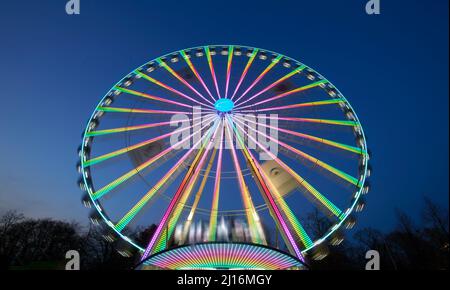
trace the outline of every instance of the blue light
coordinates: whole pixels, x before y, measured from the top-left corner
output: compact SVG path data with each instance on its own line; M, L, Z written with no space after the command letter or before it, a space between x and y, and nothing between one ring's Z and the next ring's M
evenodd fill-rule
M231 111L234 107L234 103L232 100L225 98L220 98L222 99L218 99L214 105L215 109L223 113Z

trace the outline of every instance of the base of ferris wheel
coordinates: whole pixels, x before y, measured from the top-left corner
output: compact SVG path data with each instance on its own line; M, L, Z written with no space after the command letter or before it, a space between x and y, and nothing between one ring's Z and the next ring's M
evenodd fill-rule
M136 268L138 270L303 270L308 269L305 263L296 257L286 252L276 248L264 245L245 242L206 242L179 246L161 251L148 257L139 264Z

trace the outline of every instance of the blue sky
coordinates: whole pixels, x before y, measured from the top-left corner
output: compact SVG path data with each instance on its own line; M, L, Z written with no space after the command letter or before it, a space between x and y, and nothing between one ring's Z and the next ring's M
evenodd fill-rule
M359 227L368 226L387 229L393 226L395 207L416 217L420 216L422 198L425 194L445 207L448 203L448 126L449 122L448 61L448 1L381 0L381 14L369 16L364 12L365 0L351 1L223 1L219 2L203 1L188 2L156 1L81 0L81 15L68 16L64 11L65 0L29 1L2 1L0 12L0 74L1 89L0 129L3 137L0 146L0 212L15 208L29 216L59 218L87 223L87 212L80 204L80 192L76 185L76 151L84 125L97 102L114 83L134 68L151 59L174 50L206 44L241 44L269 49L295 58L314 68L334 83L345 95L357 112L365 129L373 156L374 173L366 211L361 215Z

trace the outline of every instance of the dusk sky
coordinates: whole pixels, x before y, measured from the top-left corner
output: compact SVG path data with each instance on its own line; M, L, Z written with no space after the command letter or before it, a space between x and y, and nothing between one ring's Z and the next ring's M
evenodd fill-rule
M448 0L381 0L381 15L366 15L365 0L349 1L316 0L304 1L155 1L81 0L81 15L65 14L65 0L25 1L0 1L0 70L1 94L0 129L2 137L0 144L0 214L13 208L30 217L46 217L76 221L84 225L88 224L88 212L80 202L81 192L77 186L76 153L85 124L97 103L112 85L133 69L152 59L175 50L209 44L238 44L264 48L293 57L316 69L340 89L355 109L365 130L372 155L373 174L371 178L372 189L367 198L367 207L359 217L358 228L370 226L385 230L395 227L395 208L399 209L419 220L424 195L447 208L449 192L449 165L448 16Z

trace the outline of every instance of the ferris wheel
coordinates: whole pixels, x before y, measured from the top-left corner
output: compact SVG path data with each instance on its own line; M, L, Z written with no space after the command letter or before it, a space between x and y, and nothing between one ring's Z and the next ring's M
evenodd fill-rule
M339 90L328 80L307 65L286 56L268 50L238 45L209 45L180 50L157 58L135 69L114 85L99 102L91 116L83 133L77 167L80 174L79 185L84 192L82 200L85 206L92 208L91 221L105 228L105 238L118 244L119 252L125 256L139 255L142 267L170 269L237 269L297 269L305 267L305 258L321 259L327 255L327 245L339 245L343 239L342 229L352 228L355 223L354 213L362 210L365 204L363 196L369 189L368 179L370 175L369 154L362 126L354 110ZM326 228L314 227L313 217L326 220ZM136 236L135 229L146 229L147 236Z

